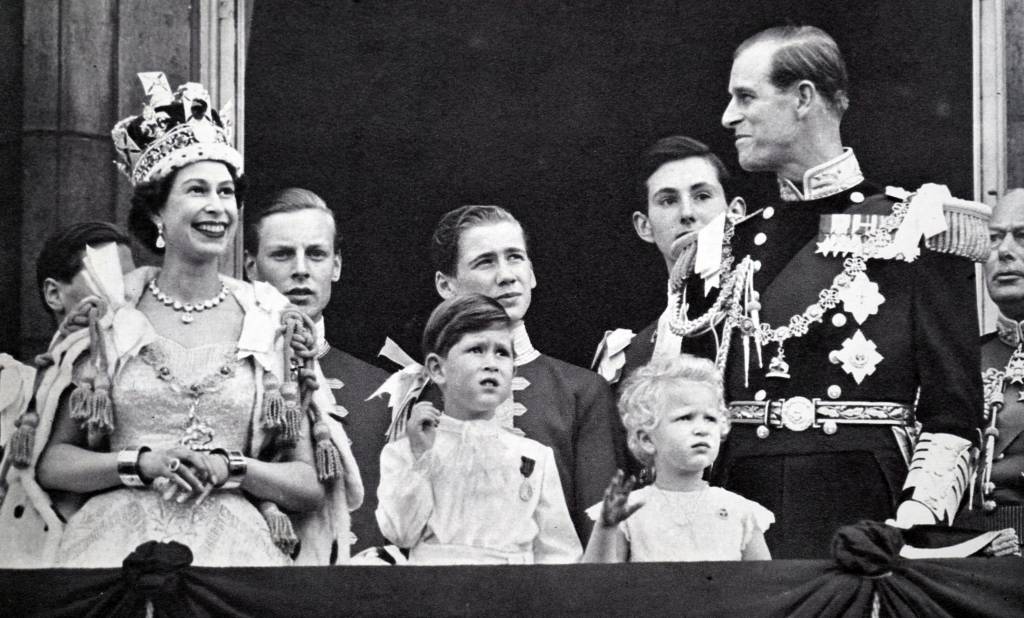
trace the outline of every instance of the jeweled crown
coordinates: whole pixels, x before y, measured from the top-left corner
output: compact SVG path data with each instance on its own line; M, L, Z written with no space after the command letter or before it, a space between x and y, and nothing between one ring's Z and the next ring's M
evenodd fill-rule
M148 98L141 115L127 117L115 125L111 133L118 159L115 163L134 185L163 178L169 173L191 163L204 160L222 161L234 168L236 175L242 175L243 157L231 144L230 124L225 125L220 118L229 116L223 109L220 115L212 107L209 94L201 84L193 82L186 83L173 92L163 72L145 72L138 75Z

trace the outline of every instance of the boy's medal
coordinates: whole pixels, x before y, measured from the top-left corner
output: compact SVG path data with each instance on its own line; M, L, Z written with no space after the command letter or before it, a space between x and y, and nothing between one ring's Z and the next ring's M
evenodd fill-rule
M535 460L524 456L520 458L522 462L519 472L523 475L524 479L519 489L519 496L522 501L526 502L530 501L533 495L533 489L528 478L531 476L535 466Z

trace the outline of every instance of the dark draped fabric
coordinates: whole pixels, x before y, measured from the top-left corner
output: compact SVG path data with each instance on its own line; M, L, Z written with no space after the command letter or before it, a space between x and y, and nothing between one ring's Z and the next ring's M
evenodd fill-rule
M876 596L880 616L1018 616L1024 614L1024 561L1019 557L906 560L897 556L902 543L899 533L878 524L860 525L842 530L833 545L835 560L546 566L209 568L188 567L192 554L182 545L147 543L130 556L123 569L0 571L0 616L143 616L149 601L155 617L290 615L315 616L358 615L605 615L798 616L870 616Z

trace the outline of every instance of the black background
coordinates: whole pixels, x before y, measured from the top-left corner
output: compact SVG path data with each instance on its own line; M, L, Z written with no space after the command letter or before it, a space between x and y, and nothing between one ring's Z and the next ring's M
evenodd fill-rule
M924 182L945 182L958 197L972 197L972 79L971 2L964 0L822 2L687 0L526 2L513 0L320 2L257 1L253 12L246 75L245 125L247 172L253 187L250 209L272 190L301 185L320 194L336 212L345 241L343 273L327 313L329 340L370 361L388 335L416 357L423 318L437 301L426 247L433 227L443 212L468 203L493 203L509 208L527 229L538 285L527 321L535 346L550 354L585 366L605 328L642 328L659 314L664 301L665 267L657 251L634 236L628 214L645 205L634 167L639 153L656 139L677 132L706 141L739 176L738 188L754 208L771 194L773 179L740 173L730 135L720 126L733 50L743 39L761 28L787 22L818 25L834 36L844 53L851 78L851 108L843 122L844 143L854 148L869 179L914 189Z

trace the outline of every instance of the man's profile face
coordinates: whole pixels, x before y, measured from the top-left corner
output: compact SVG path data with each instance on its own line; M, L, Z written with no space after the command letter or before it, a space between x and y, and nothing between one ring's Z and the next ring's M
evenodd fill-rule
M334 250L335 227L331 215L323 210L308 208L301 210L271 214L260 221L258 230L259 244L256 256L246 253L245 260L246 273L251 280L266 281L276 288L304 313L315 321L320 318L331 297L331 285L341 277L341 258Z
M44 284L44 294L48 304L53 311L58 320L62 319L85 298L95 294L89 286L84 266L67 283L48 278ZM136 268L129 245L117 244L118 255L121 267L122 273L127 274Z
M532 264L527 253L525 240L522 229L518 223L511 221L500 221L473 226L465 230L460 234L458 259L454 278L437 272L435 281L439 294L445 299L457 294L480 293L497 300L505 309L514 324L518 324L524 319L532 300L532 290L536 285Z
M986 283L990 297L1000 308L1003 314L1012 319L1020 320L1024 319L1024 189L1016 189L1006 194L995 208L989 225L990 253L984 267Z
M656 245L670 269L672 264L671 247L676 240L689 233L698 231L728 208L725 194L716 169L705 157L693 156L668 162L659 167L646 181L647 193L647 203L646 212L633 212L633 223L637 234L645 241Z
M799 128L797 114L798 92L795 86L785 89L779 89L770 82L772 56L777 44L769 42L761 42L748 47L733 62L729 83L730 101L722 117L722 125L734 133L739 163L744 170L752 172L778 172L794 157L794 151L798 144Z

